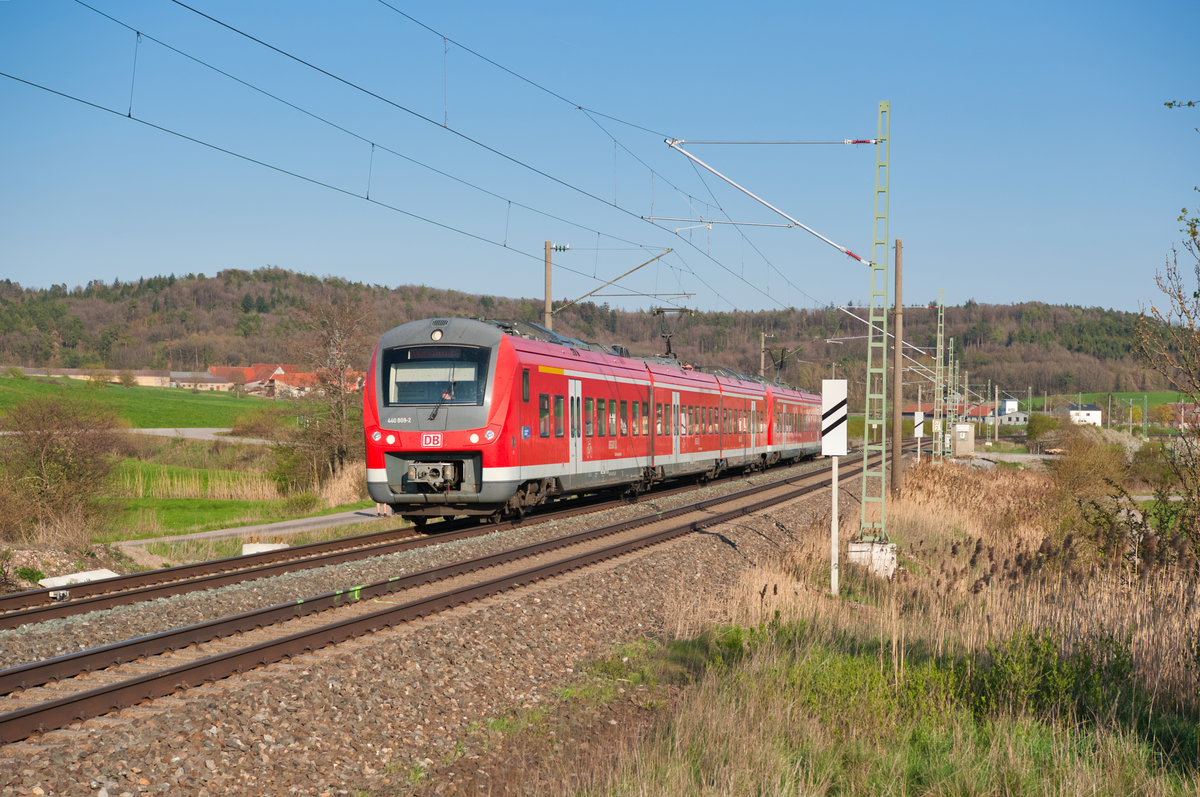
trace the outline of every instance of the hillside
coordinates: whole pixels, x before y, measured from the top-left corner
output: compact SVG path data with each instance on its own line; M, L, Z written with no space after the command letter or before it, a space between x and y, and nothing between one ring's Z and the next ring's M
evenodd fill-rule
M324 302L356 302L365 328L359 356L365 364L373 337L396 324L423 317L450 315L540 321L543 301L475 295L420 286L390 288L315 277L268 266L254 271L229 269L210 277L200 274L157 276L130 282L94 280L85 286L27 289L9 280L0 281L0 364L73 368L202 370L210 365L294 361L303 349L302 310ZM1116 311L1028 302L1016 305L987 305L974 302L945 309L946 332L973 384L991 380L1009 390L1060 393L1146 390L1161 387L1158 377L1140 366L1130 351L1138 315ZM699 312L682 315L616 311L603 304L580 303L555 316L555 330L579 338L626 344L636 355L663 353L668 333L672 350L688 363L724 365L750 374L759 371L761 333L766 333L771 354L789 353L780 374L786 381L812 388L831 375L861 379L865 352L863 324L836 308L749 312ZM936 341L937 309L905 308L905 340L931 350ZM767 356L767 376L775 373Z

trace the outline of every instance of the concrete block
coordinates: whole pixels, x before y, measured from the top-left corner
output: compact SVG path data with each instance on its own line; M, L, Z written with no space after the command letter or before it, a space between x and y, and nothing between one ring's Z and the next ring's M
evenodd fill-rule
M98 569L42 579L38 583L41 587L50 588L57 588L70 585L117 577L118 574L108 569Z
M242 547L242 555L285 549L291 546L285 543L245 543Z
M874 575L891 580L898 567L897 546L893 543L869 542L848 542L847 560L851 563L866 567Z

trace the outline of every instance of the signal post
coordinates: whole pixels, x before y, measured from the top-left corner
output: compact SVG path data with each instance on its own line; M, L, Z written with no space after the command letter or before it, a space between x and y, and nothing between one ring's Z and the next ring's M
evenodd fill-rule
M839 540L838 473L839 457L846 455L848 442L847 423L848 418L847 395L847 380L826 379L822 381L822 454L833 458L832 471L831 551L831 574L830 591L833 596L837 596L839 591Z

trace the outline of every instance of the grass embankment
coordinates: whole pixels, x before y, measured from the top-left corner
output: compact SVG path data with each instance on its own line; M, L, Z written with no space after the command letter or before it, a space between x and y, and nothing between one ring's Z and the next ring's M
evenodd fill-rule
M234 426L239 418L255 410L275 406L272 400L251 396L237 396L223 392L192 392L188 390L139 386L127 388L113 384L94 385L88 381L65 378L8 378L0 378L0 415L28 399L47 396L75 398L95 403L125 420L133 428L228 428Z
M617 764L586 773L584 794L1195 794L1200 787L1200 598L1195 576L1166 567L1139 574L1125 561L1107 567L1089 537L1061 531L1060 495L1043 474L944 467L910 471L903 503L889 508L889 523L904 569L890 584L844 564L841 598L829 597L828 521L814 523L799 546L776 561L751 569L733 598L698 607L678 618L682 638L651 644L593 667L594 678L624 685L661 682L686 684L682 696L644 740L619 754ZM720 626L706 625L704 618L723 618Z
M114 521L99 542L167 536L320 515L372 505L362 498L362 468L350 467L318 491L284 495L269 473L272 463L270 450L262 446L223 442L208 442L173 439L141 440L139 457L123 460L115 476ZM187 550L172 550L171 558L200 555L207 548L191 544Z

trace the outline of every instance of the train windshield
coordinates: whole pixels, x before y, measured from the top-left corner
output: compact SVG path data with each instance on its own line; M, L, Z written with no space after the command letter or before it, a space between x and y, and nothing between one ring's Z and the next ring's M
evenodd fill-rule
M466 404L479 405L483 403L490 352L487 348L461 346L422 346L392 349L384 354L385 392L386 404L390 406Z

